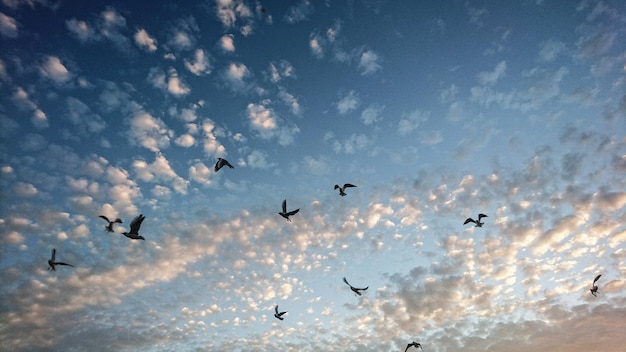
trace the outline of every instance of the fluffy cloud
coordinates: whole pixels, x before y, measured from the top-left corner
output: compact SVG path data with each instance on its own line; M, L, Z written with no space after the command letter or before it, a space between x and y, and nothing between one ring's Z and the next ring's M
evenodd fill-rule
M299 128L294 125L289 126L281 119L277 116L273 109L269 107L269 101L265 101L259 104L248 104L247 109L248 118L252 129L257 132L260 137L264 139L277 139L279 144L283 146L289 145L293 142L295 134L299 133Z
M145 29L138 29L134 36L135 43L141 48L149 52L153 52L157 50L157 43L156 39L149 35Z
M155 87L167 92L175 96L183 96L189 94L191 90L180 78L177 72L174 68L170 68L166 74L164 71L159 68L152 68L149 73L147 78L150 83Z
M252 77L252 73L245 64L239 63L230 63L227 67L222 70L221 75L222 78L229 88L235 92L239 93L243 93L249 90L251 86L247 81L248 79Z
M17 21L13 18L4 14L4 13L0 12L0 35L6 38L17 38L18 34L18 25Z
M31 111L32 115L31 120L34 126L40 129L47 128L49 124L47 116L38 106L35 102L31 100L30 95L21 87L17 87L12 96L11 97L12 100L18 108L22 110Z
M361 71L361 75L369 75L374 73L382 69L382 67L380 63L381 59L377 53L372 50L365 50L359 55L358 60L358 67Z
M206 75L211 73L212 67L210 63L208 54L202 49L198 49L194 52L194 56L192 60L185 60L185 67L192 73L197 76Z
M344 115L355 110L358 106L360 102L360 98L358 94L354 90L350 90L345 94L334 104L339 114Z
M292 24L303 21L308 19L308 17L312 14L313 10L313 6L309 0L300 0L299 2L290 6L284 16L284 20L288 23Z
M129 137L132 144L137 144L154 152L158 152L163 149L165 149L169 146L170 140L173 136L173 131L169 129L165 123L160 119L149 114L138 107L135 107L135 111L130 123L130 130Z
M133 163L133 168L140 180L148 182L169 182L174 190L181 194L187 194L187 189L188 181L177 175L171 166L169 161L160 153L155 156L154 162L150 164L142 160L135 160Z
M415 130L422 123L428 120L430 113L421 111L417 109L412 112L403 115L398 124L398 130L399 134L404 135L408 134Z
M233 52L235 51L234 38L232 35L224 35L220 38L219 42L219 46L226 52Z
M67 68L63 65L58 57L54 56L48 56L45 60L39 67L40 74L45 77L53 81L58 84L62 84L68 82L72 77L72 75Z

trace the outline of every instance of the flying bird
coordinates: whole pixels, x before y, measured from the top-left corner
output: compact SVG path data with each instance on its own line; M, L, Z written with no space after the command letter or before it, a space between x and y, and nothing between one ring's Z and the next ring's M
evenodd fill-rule
M274 316L281 321L285 319L281 316L284 315L286 312L287 314L287 311L279 312L278 309L278 305L276 305L275 308L275 312Z
M134 218L130 225L130 231L128 232L122 232L122 234L131 239L138 240L145 240L145 238L144 237L139 235L139 230L142 223L145 218L146 217L141 214L140 215Z
M340 196L346 196L345 189L351 187L356 187L356 186L352 184L347 183L340 187L340 186L336 184L334 187L335 191L337 189L339 189L339 192Z
M113 227L114 223L122 223L122 221L120 218L116 218L112 221L107 218L107 217L103 215L100 215L98 216L108 222L108 224L105 228L106 231L109 232L113 232Z
M299 212L299 208L289 212L287 212L287 207L286 198L282 203L282 212L277 213L289 221L291 221L288 217L295 214Z
M414 341L413 342L408 344L405 350L405 352L407 352L407 350L411 347L417 347L415 348L419 347L423 352L423 349L420 343L418 343Z
M470 222L472 222L476 224L475 227L483 227L481 226L485 223L480 220L484 217L489 217L486 215L481 213L479 214L478 215L478 220L475 220L471 218L467 218L464 223L464 225Z
M356 288L352 286L352 285L348 283L347 279L344 277L343 276L343 280L350 288L355 294L360 296L361 294L360 290L361 291L364 291L368 289L369 287L370 286L363 288Z
M598 281L601 276L601 274L599 275L597 275L593 281L592 286L590 289L591 292L593 296L597 297L598 287L598 286L594 284Z
M230 168L234 168L227 160L222 158L218 158L214 168L215 172L219 171L222 167L227 166Z
M55 261L56 253L56 249L54 248L53 247L52 252L51 258L52 259L48 260L49 267L48 270L56 271L55 265L61 265L75 267L72 265L67 263L61 262L57 262Z

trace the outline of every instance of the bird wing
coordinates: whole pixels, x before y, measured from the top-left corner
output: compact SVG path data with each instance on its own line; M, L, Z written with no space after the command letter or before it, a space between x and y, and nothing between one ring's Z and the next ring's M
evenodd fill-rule
M287 213L287 205L286 200L287 199L283 200L282 205L282 211L283 213Z
M54 263L56 254L56 249L54 248L53 247L51 257L51 261L53 261Z
M278 313L277 312L278 317L282 317L282 315L283 315L288 312L286 311Z
M474 222L476 221L471 218L467 218L464 223L464 225L470 222L476 223Z
M145 218L141 213L140 215L134 218L130 225L130 233L138 233L139 230L142 223L142 222Z
M234 168L227 160L223 159L222 160L224 165L229 167L230 168Z
M74 267L73 265L66 263L60 262L56 262L53 264L58 265L62 265Z
M352 285L350 285L345 277L343 277L343 281L349 286L352 287Z
M343 187L344 189L350 187L358 187L352 184L346 183Z
M484 217L489 217L486 215L481 213L479 214L478 215L478 219L480 222L480 219Z
M405 350L405 352L409 351L408 350L412 345L413 344L408 344Z
M593 283L594 284L598 281L601 276L601 274L599 275L597 275L594 280Z
M107 221L108 222L110 222L108 218L107 217L103 215L99 215L99 217Z
M275 313L278 314L278 305L276 305L275 308Z
M300 209L298 209L300 208L296 209L290 212L286 213L286 215L290 216L295 214L299 212Z
M357 288L357 290L363 290L364 291L368 289L369 287L370 286L363 288Z
M119 218L117 218L113 221L116 223L123 223L121 219Z

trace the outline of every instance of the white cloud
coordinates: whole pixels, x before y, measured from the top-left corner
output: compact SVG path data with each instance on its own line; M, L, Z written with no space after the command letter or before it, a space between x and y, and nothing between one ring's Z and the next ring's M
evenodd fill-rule
M358 106L360 102L360 98L358 94L353 90L351 90L344 95L334 104L339 114L344 115L355 110Z
M150 69L147 80L156 88L166 91L175 96L183 96L189 94L191 90L179 77L177 71L173 68L169 68L167 75L164 71L157 67Z
M299 132L299 128L295 125L287 126L284 123L268 105L270 101L265 101L260 104L249 103L247 107L247 112L251 128L258 133L261 138L266 139L271 139L276 138L279 144L283 146L290 145L293 141L295 134ZM279 126L279 119L281 123Z
M149 52L153 52L157 50L157 42L155 38L151 37L145 29L138 29L134 35L135 43L141 48Z
M474 25L478 27L482 27L484 24L484 18L489 14L488 10L484 8L480 9L474 8L466 4L466 9L469 16L469 22Z
M63 65L58 57L54 56L48 56L44 62L39 66L39 70L42 76L50 79L58 84L62 84L68 81L72 78L72 75L67 68Z
M216 174L210 168L200 161L198 161L189 167L189 175L190 179L196 182L206 185L210 185L213 183L212 176Z
M287 92L283 87L279 91L278 96L281 101L286 105L288 106L290 110L294 115L299 116L302 114L302 110L300 105L298 99L291 94Z
M17 21L13 18L4 14L4 13L0 12L0 35L6 38L18 38L18 25Z
M498 80L504 76L506 69L506 61L500 61L496 66L492 72L483 72L479 73L478 78L481 85L494 85Z
M321 59L324 55L324 51L321 40L322 40L318 35L312 34L309 40L309 47L312 53L316 58Z
M183 134L176 138L174 142L178 145L182 147L190 147L194 145L195 143L195 138L193 135L189 134Z
M162 120L149 114L138 107L135 107L135 111L130 123L131 126L129 136L131 143L137 144L154 152L158 152L163 149L166 149L169 145L170 140L173 136L173 131L168 128Z
M85 103L73 97L70 96L66 98L67 112L64 116L72 122L76 127L79 133L83 135L97 133L101 132L106 126L106 124L102 118L91 110Z
M268 70L269 72L270 80L275 83L280 81L284 78L296 78L295 72L295 68L286 60L281 60L277 62L270 62Z
M224 27L230 28L235 27L238 23L240 24L239 31L245 36L252 34L253 22L253 12L245 2L241 0L216 0L216 15Z
M313 10L313 6L309 0L301 0L296 4L291 5L287 10L284 16L285 22L292 24L303 21L307 20L310 15L312 14Z
M202 49L198 49L194 52L194 56L193 60L185 60L185 66L189 71L197 76L206 75L211 73L212 67L210 63L208 54Z
M372 50L365 50L359 55L358 62L358 67L361 71L361 75L369 75L374 73L382 69L380 62L381 60L378 54Z
M250 85L245 81L252 76L252 73L245 64L239 63L230 63L222 72L222 77L227 84L233 91L238 92L244 92L248 90Z
M74 18L65 21L66 26L71 33L75 36L82 42L86 42L99 39L94 28L86 22Z
M365 150L368 147L372 145L372 141L366 135L354 133L343 140L335 139L333 135L326 136L326 140L332 140L333 149L335 153L354 154L359 151Z
M232 35L224 35L220 38L219 43L220 47L226 52L233 52L235 51L234 38Z
M47 128L49 124L47 116L38 106L35 102L31 100L29 94L21 87L17 87L14 93L11 98L14 103L20 110L24 110L31 111L32 113L31 121L35 127L42 129L43 128Z
M554 40L547 40L539 44L540 48L538 60L545 63L552 62L558 57L558 55L566 49L566 47L564 43L560 41Z
M266 169L274 167L276 164L268 161L268 154L262 151L258 150L252 150L246 157L245 161L247 166L251 168Z
M404 114L399 122L398 127L398 131L401 135L405 135L415 130L422 123L428 120L429 114L428 112L423 112L417 109L412 112L408 114Z
M154 162L150 164L142 160L135 160L133 163L133 167L139 179L143 181L155 183L162 182L170 182L172 188L181 194L187 194L187 189L188 181L177 175L171 166L169 161L160 153L155 156Z
M385 108L385 106L383 105L373 103L362 111L361 115L361 119L365 125L369 125L373 124L382 120L381 115Z
M213 156L220 157L225 155L225 147L218 141L217 137L223 135L222 131L216 127L214 122L210 119L206 119L201 123L201 127L204 134L203 147L204 151L207 156Z

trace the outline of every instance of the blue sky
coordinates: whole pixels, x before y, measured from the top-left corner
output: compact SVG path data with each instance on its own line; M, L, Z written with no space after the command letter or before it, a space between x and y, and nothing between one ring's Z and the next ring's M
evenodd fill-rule
M274 1L214 0L164 3L87 1L1 0L0 15L0 340L3 350L22 351L402 351L411 340L421 342L425 351L616 351L623 346L626 315L626 7L619 1L439 1ZM121 234L138 214L146 215L140 232L147 240L134 242ZM51 249L57 248L57 259L76 266L46 271ZM288 222L278 215L283 199L301 211ZM488 214L482 229L462 223L479 213ZM99 215L124 219L107 234ZM344 276L356 287L370 286L362 296L355 296L341 280ZM217 157L227 158L235 168L212 171ZM356 184L342 198L332 186L344 183ZM598 298L590 294L591 280L600 273ZM274 305L288 311L283 322L273 318Z

